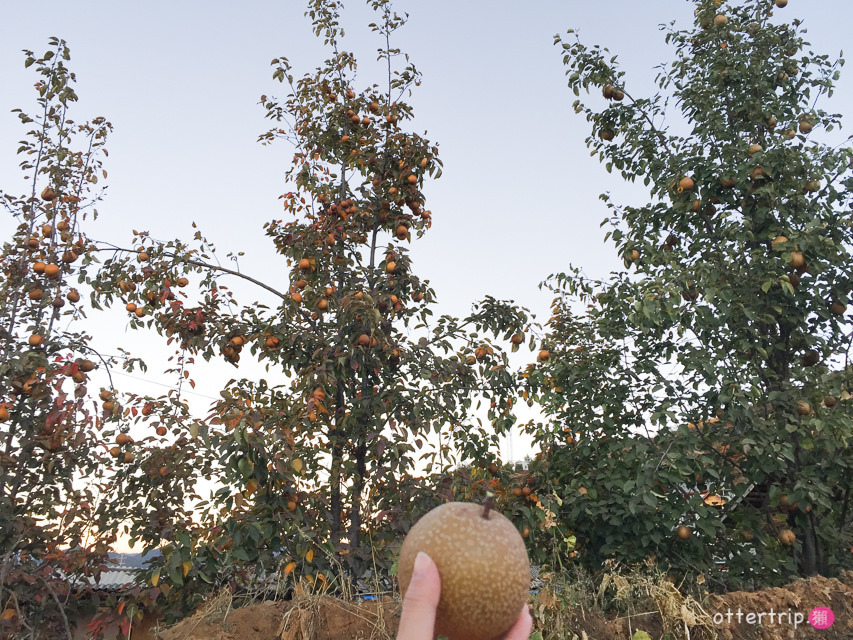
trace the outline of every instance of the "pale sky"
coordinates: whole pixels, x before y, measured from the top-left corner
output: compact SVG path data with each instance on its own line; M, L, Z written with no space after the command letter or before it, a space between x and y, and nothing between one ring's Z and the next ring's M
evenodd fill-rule
M547 321L551 296L536 286L549 275L577 265L596 278L622 266L599 225L607 212L597 196L607 190L620 205L647 201L647 191L608 174L584 146L590 125L572 111L560 49L552 43L554 35L575 28L587 45L600 44L618 56L633 96L650 95L657 65L672 58L657 25L675 20L684 29L692 22L694 4L683 0L517 0L401 0L393 6L411 18L392 44L407 52L424 77L410 101L416 111L411 129L438 143L445 175L423 187L434 225L424 238L411 244L414 271L431 281L440 301L435 311L463 317L484 294L513 300L535 312L540 323ZM286 278L286 267L261 228L267 220L284 217L277 197L288 189L281 178L293 153L283 141L264 148L255 140L268 126L258 100L262 94L284 98L287 88L271 79L271 58L288 56L297 77L321 64L326 54L312 34L303 1L191 1L47 0L5 3L0 24L0 190L22 191L15 150L24 132L11 108L35 109L34 72L24 69L22 48L44 53L50 35L68 41L80 100L72 109L78 122L103 114L116 128L108 143L109 194L99 208L102 217L88 229L90 237L129 247L132 229L149 230L156 239L191 238L193 220L222 253L245 251L240 263L243 272L275 284ZM792 0L774 19L803 19L814 50L834 58L850 43L851 0ZM355 51L360 62L358 84L383 83L374 52L382 44L366 26L373 18L364 1L349 1L342 22L347 34L340 47ZM104 349L133 339L151 353L169 354L159 337L125 331L124 311L100 317L92 330ZM222 383L239 372L219 362L197 373L199 403L203 408ZM843 70L836 95L820 106L847 117L853 112L853 85ZM145 381L118 376L117 383L141 392L162 393L160 368L155 361ZM244 303L265 299L261 292L234 285ZM522 438L514 439L513 455L520 459L528 450ZM0 229L7 234L12 224L4 217ZM597 95L586 98L592 105L604 100Z

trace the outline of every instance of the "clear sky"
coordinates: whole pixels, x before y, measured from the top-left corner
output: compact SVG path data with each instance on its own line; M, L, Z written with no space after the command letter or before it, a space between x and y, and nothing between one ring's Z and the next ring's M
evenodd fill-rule
M589 125L570 108L574 97L566 87L560 49L553 44L554 35L575 28L587 44L602 44L619 56L631 94L647 95L653 91L654 66L671 58L658 24L674 21L686 28L692 21L694 4L685 0L525 0L400 0L393 6L411 17L394 44L407 52L424 77L411 100L415 110L414 130L439 143L445 176L424 186L434 223L429 233L411 246L415 272L431 281L439 296L438 312L462 317L484 294L517 301L546 322L551 297L536 286L549 275L577 264L590 276L602 277L621 264L599 225L607 213L597 195L609 190L617 202L637 204L645 199L644 189L623 184L590 157L584 143ZM223 253L245 251L240 269L273 284L287 272L262 230L265 221L283 217L278 196L288 190L282 178L292 151L282 142L265 148L255 140L267 127L259 101L261 94L284 97L286 88L271 79L271 58L287 55L297 74L312 71L326 54L313 36L301 0L226 1L6 0L0 23L0 188L13 192L20 190L15 149L24 132L11 108L33 109L35 74L23 68L23 48L43 52L51 35L69 42L81 100L74 108L75 120L104 115L116 128L108 144L109 192L89 236L128 247L132 229L148 229L156 239L191 238L193 220ZM851 0L790 0L787 8L776 11L776 20L803 19L815 51L835 57L850 42ZM359 81L366 85L381 81L374 53L381 44L366 26L372 18L364 0L350 0L345 11L343 48L354 50L360 59ZM162 340L126 332L123 312L101 318L95 334L104 346L131 339L156 351ZM197 399L205 406L219 384L238 372L220 362L202 371ZM843 74L836 95L823 108L848 116L853 112L853 83ZM159 370L155 365L146 377L153 385L126 378L119 383L156 394ZM265 298L249 288L239 296L243 303ZM517 438L513 451L517 459L527 450ZM3 219L0 228L6 234L11 222Z

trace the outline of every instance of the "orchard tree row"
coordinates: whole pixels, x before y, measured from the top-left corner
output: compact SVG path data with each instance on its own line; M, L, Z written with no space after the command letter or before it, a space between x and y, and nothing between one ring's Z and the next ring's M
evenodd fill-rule
M434 315L437 294L417 271L407 249L433 225L424 190L442 171L437 145L412 131L409 98L421 75L392 44L405 21L386 0L370 0L386 78L380 85L356 82L356 59L343 48L339 1L313 0L306 11L329 56L312 74L296 74L283 56L271 64L285 97L260 97L271 126L260 142L291 145L294 155L285 177L282 217L264 226L282 261L281 280L264 281L220 266L204 235L164 242L141 230L126 242L98 241L86 235L86 222L97 215L109 123L101 118L80 125L70 118L75 97L68 46L58 38L41 57L27 51L25 63L37 72L37 113L17 113L29 132L18 150L30 192L1 197L17 228L2 248L0 390L0 625L20 637L69 637L74 618L91 605L91 581L102 572L119 533L127 533L141 550L162 552L92 628L97 633L113 618L126 630L146 609L179 619L221 586L302 585L343 593L362 582L389 589L399 541L418 516L442 501L493 497L526 538L533 562L557 570L577 562L597 571L608 558L631 564L652 558L675 574L706 574L715 588L777 584L797 575L834 574L851 563L853 464L849 369L851 268L850 150L830 143L840 117L822 110L842 63L811 52L798 22L773 19L770 0L698 1L693 28L665 32L675 54L652 97L639 97L606 49L585 46L574 34L558 37L577 111L592 126L588 144L609 170L649 187L649 203L626 206L601 197L610 211L608 240L625 260L625 270L596 281L574 267L544 283L557 296L544 334L518 305L487 297L464 319ZM147 366L131 352L108 358L95 350L86 322L109 307L125 314L130 329L158 333L172 349L174 387L158 398L113 385L111 372ZM182 392L203 363L219 358L238 368L245 357L264 364L268 377L232 379L204 417L193 415ZM497 460L497 438L516 425L518 400L540 409L544 418L522 425L542 450L526 467ZM273 306L237 301L229 288L238 279L273 296ZM507 355L527 345L532 364L515 372ZM216 484L211 495L201 495L202 480ZM94 389L90 377L111 381Z

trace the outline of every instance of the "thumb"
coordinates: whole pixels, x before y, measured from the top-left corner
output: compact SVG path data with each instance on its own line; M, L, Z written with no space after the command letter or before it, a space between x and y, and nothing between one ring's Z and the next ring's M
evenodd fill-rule
M397 640L432 640L435 622L435 617L440 595L440 578L438 570L431 558L425 552L419 552L415 559L411 581L405 594L402 612L398 631Z

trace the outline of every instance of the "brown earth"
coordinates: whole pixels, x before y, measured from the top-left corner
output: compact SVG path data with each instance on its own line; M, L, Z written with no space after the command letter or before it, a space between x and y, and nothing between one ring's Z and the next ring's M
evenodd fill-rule
M853 640L853 572L849 571L842 575L842 581L820 577L797 581L782 588L767 589L757 592L733 592L712 599L710 605L714 613L728 617L728 610L732 611L732 624L726 620L719 626L720 636L728 640L783 640L787 639L806 640ZM810 611L816 607L827 607L834 613L835 621L831 627L823 630L812 627L808 621ZM765 624L759 625L756 615L752 624L747 623L746 616L749 612L770 614L771 608L776 615L776 624L767 624L770 615L763 616ZM800 613L805 619L795 627L794 617ZM739 609L742 614L740 624L736 618ZM782 624L778 622L778 615L782 613Z
M736 592L710 597L703 607L673 592L649 594L655 607L629 616L607 617L599 611L564 606L556 595L543 590L532 602L533 612L544 639L559 637L581 640L630 640L639 629L649 634L634 637L658 640L668 632L671 639L710 640L715 637L724 640L853 640L853 572L846 572L840 580L820 577L796 581L784 587L752 592ZM173 627L159 632L157 637L166 640L393 640L398 625L399 603L388 596L382 600L347 602L326 596L303 595L291 601L268 601L233 609L230 602L213 601ZM828 607L834 612L835 621L831 629L817 630L808 623L809 612L816 607ZM746 621L749 613L765 613L760 623ZM796 614L802 614L803 620L795 627ZM769 616L771 609L775 615L771 625Z

